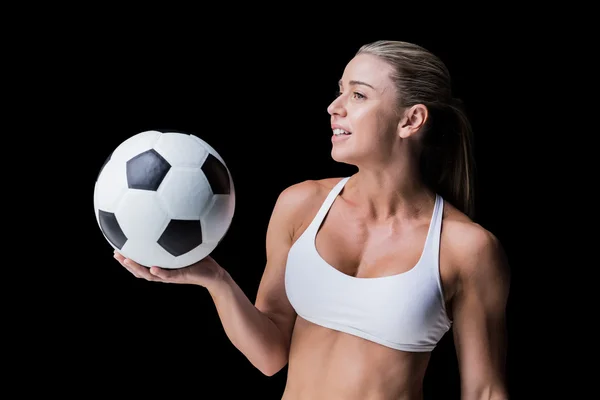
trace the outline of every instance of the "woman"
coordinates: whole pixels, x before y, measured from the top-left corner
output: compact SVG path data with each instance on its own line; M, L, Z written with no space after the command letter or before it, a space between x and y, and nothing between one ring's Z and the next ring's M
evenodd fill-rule
M273 375L288 364L288 375L283 400L421 399L422 383L432 350L445 333L452 330L460 368L462 399L508 399L504 373L505 345L505 309L509 287L509 269L501 245L492 234L473 221L473 181L469 123L451 94L449 72L440 60L420 46L404 42L380 41L363 46L347 65L339 83L340 93L327 109L331 116L333 160L357 166L358 172L349 177L300 182L285 189L278 198L271 217L266 239L268 261L253 305L230 276L212 257L180 270L141 267L116 253L115 258L136 277L154 281L203 285L211 294L229 340L265 375Z

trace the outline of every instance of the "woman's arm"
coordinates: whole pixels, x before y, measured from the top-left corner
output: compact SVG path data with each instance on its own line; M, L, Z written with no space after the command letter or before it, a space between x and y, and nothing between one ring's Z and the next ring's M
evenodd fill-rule
M287 364L292 333L296 318L296 314L288 300L285 290L285 266L289 250L294 240L294 232L302 217L303 208L307 204L306 200L313 189L309 183L301 183L285 189L277 199L268 228L266 240L267 263L257 292L256 301L253 306L226 271L222 281L209 290L216 306L227 335L233 344L263 373L268 376L274 375Z
M226 270L210 257L186 268L170 270L157 267L146 268L129 260L124 259L122 255L115 253L115 258L136 277L155 282L193 284L205 287L212 297L225 332L234 346L243 353L254 366L266 375L271 376L283 368L287 363L292 331L296 318L296 314L287 299L284 284L284 274L287 255L294 239L294 232L301 222L308 200L316 191L314 184L308 182L291 186L282 192L278 198L270 219L266 239L267 262L259 288L255 306L248 298Z
M503 249L496 237L478 225L474 225L464 232L456 249L454 259L459 272L458 285L452 300L453 324L454 339L460 371L462 400L476 400L491 399L505 400L509 398L506 385L505 370L505 362L507 346L506 339L506 307L509 290L510 275L508 263Z

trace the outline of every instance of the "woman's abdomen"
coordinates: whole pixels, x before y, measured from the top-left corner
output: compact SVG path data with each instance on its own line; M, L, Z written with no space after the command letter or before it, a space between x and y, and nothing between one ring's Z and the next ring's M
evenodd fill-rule
M412 353L395 350L348 334L335 331L313 324L298 317L292 338L288 367L287 385L283 399L287 400L322 399L333 400L337 399L354 400L420 399L421 395L421 387L430 353Z

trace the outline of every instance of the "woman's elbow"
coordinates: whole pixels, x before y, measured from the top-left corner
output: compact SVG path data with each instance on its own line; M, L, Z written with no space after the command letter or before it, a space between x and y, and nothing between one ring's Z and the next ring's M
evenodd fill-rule
M276 374L280 371L286 366L288 361L286 356L285 358L281 357L267 357L261 364L256 366L258 370L266 376L270 377Z
M463 394L462 399L467 400L508 400L509 398L508 394L505 387L500 384L483 384L463 389Z

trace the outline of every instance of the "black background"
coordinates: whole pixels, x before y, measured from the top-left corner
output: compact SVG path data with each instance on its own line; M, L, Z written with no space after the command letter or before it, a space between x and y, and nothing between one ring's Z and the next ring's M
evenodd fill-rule
M264 377L233 347L225 335L209 295L200 287L152 283L135 279L112 258L112 249L103 237L95 220L92 199L95 179L108 154L125 139L147 129L175 130L195 134L210 143L224 158L235 182L237 204L234 221L227 235L212 255L227 269L252 301L265 264L265 230L277 195L286 187L301 180L349 175L355 169L335 163L330 156L330 126L326 107L332 100L344 67L361 44L383 38L411 41L424 46L441 57L452 73L454 94L463 100L475 131L476 160L478 169L477 221L501 239L512 267L512 283L508 311L509 344L508 355L508 382L512 397L521 399L532 381L525 377L533 355L525 350L529 343L527 327L536 317L528 314L526 280L532 272L525 243L530 225L528 190L536 170L529 158L530 144L537 140L536 132L522 130L515 121L522 117L511 98L533 96L522 82L535 68L528 67L535 39L498 37L493 33L441 35L408 33L333 39L254 34L227 40L223 37L184 41L161 41L160 35L147 37L142 29L123 36L90 35L81 46L71 36L64 74L68 76L69 107L60 113L68 116L68 129L76 138L65 145L73 167L64 173L80 183L70 194L68 226L78 244L55 249L64 265L52 277L60 282L42 320L38 320L54 343L39 352L45 374L55 377L43 382L47 391L66 394L116 396L160 394L169 399L189 397L235 399L245 396L278 400L285 385L285 369L273 377ZM447 334L433 354L425 383L426 399L459 399L459 374L451 336ZM510 139L524 134L518 146Z

